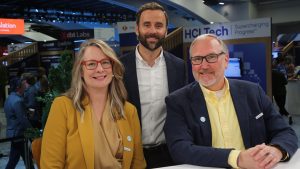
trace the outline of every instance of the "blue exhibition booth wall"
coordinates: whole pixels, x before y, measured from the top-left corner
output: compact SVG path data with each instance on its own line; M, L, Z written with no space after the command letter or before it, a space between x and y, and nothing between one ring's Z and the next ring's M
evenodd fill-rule
M240 69L240 76L235 76L235 74L235 72L230 72L226 75L229 75L228 78L233 78L245 80L257 83L264 89L266 93L270 96L272 95L271 88L271 28L271 18L262 18L260 19L248 20L235 22L225 23L221 23L209 25L205 25L197 27L184 27L183 32L183 39L184 43L183 47L184 53L184 57L187 63L188 73L190 82L195 80L192 75L191 66L189 58L189 47L191 42L199 35L207 33L213 34L217 35L220 39L224 40L228 47L229 51L229 57L233 60L239 60L239 64L236 64L236 61L228 64L234 64L234 68L227 71L235 71ZM233 77L230 74L234 75Z
M247 80L252 82L259 83L263 88L266 92L266 87L267 85L265 80L263 79L266 79L266 60L261 58L266 58L265 53L266 47L264 43L250 43L246 44L229 44L228 46L230 54L228 54L234 58L241 58L242 71L240 79Z

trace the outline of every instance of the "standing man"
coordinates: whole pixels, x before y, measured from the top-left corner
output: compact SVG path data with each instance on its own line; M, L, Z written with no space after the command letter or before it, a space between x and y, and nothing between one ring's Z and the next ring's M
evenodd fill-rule
M14 78L16 79L13 79L10 85L11 89L11 93L10 94L6 100L4 106L4 111L6 116L7 122L7 127L6 134L7 138L22 136L24 135L24 131L28 128L31 127L30 123L26 116L26 112L27 112L22 96L25 90L26 86L26 81L18 78ZM24 143L23 139L19 140L13 140L11 143L11 147L10 151L9 160L7 164L6 169L14 169L18 162L21 155L25 163L25 158ZM30 169L34 167L30 164ZM31 162L28 163L32 164L32 160Z
M273 66L272 73L272 93L276 102L276 103L279 108L279 110L280 114L288 117L289 123L291 126L293 123L292 117L290 114L286 109L285 107L287 91L286 90L286 86L288 82L288 81L283 73L279 71L276 67L276 65L274 62L275 65L271 65Z
M38 106L37 98L36 98L38 95L38 90L35 86L35 81L36 83L35 76L31 73L25 73L22 75L26 82L27 86L25 91L24 94L24 102L25 106L28 111L28 118L33 128L41 128L41 120L40 115L39 115L37 110Z
M190 56L192 67L193 75L196 81L179 90L175 91L166 98L167 110L168 112L164 129L168 146L172 157L175 163L180 163L211 167L234 168L245 168L268 169L272 168L280 161L288 161L297 149L297 137L293 129L286 123L282 117L275 109L270 99L264 92L260 86L251 82L224 78L224 72L227 67L229 58L228 50L224 42L214 35L204 34L196 38L192 43L190 49Z
M164 100L167 95L177 89L183 87L186 83L186 77L184 61L163 50L162 44L167 34L168 17L163 7L156 3L152 2L142 5L136 15L136 32L139 42L135 51L120 58L125 67L124 81L128 94L128 100L136 106L141 123L142 129L142 138L145 158L147 163L147 168L152 168L172 165L173 163L167 148L163 128L166 116L166 108Z

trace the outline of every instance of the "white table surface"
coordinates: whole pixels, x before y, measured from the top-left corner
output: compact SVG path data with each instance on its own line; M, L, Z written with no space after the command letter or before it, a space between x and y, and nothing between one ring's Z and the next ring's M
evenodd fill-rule
M300 169L300 150L298 149L296 153L294 155L290 160L291 161L286 162L282 162L278 163L276 167L273 169ZM161 169L217 169L213 167L207 167L197 166L189 165L183 164L185 165L180 165L174 166L158 168Z

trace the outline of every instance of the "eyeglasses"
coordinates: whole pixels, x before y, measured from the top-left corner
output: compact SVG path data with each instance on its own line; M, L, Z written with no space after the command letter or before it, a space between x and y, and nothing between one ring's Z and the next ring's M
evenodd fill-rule
M225 54L224 52L220 52L219 54L211 54L204 56L197 56L191 57L191 62L193 65L197 65L202 64L203 61L205 58L206 62L211 63L215 63L218 59L219 56Z
M85 65L86 69L91 70L93 70L97 68L98 64L99 63L100 63L103 69L108 69L112 67L112 63L111 60L107 59L104 59L99 61L95 60L89 60L83 61L82 60L81 65Z

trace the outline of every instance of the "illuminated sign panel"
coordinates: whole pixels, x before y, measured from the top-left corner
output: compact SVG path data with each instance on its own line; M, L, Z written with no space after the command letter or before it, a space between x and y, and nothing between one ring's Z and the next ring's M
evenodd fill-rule
M24 20L22 19L8 19L0 18L0 34L10 34L15 35L20 34L24 34Z
M223 40L236 39L248 38L263 37L271 37L271 18L260 18L258 19L246 20L240 21L221 23L217 23L209 25L203 25L195 27L184 27L183 30L183 41L189 43L187 42L192 42L196 37L202 34L214 34Z

